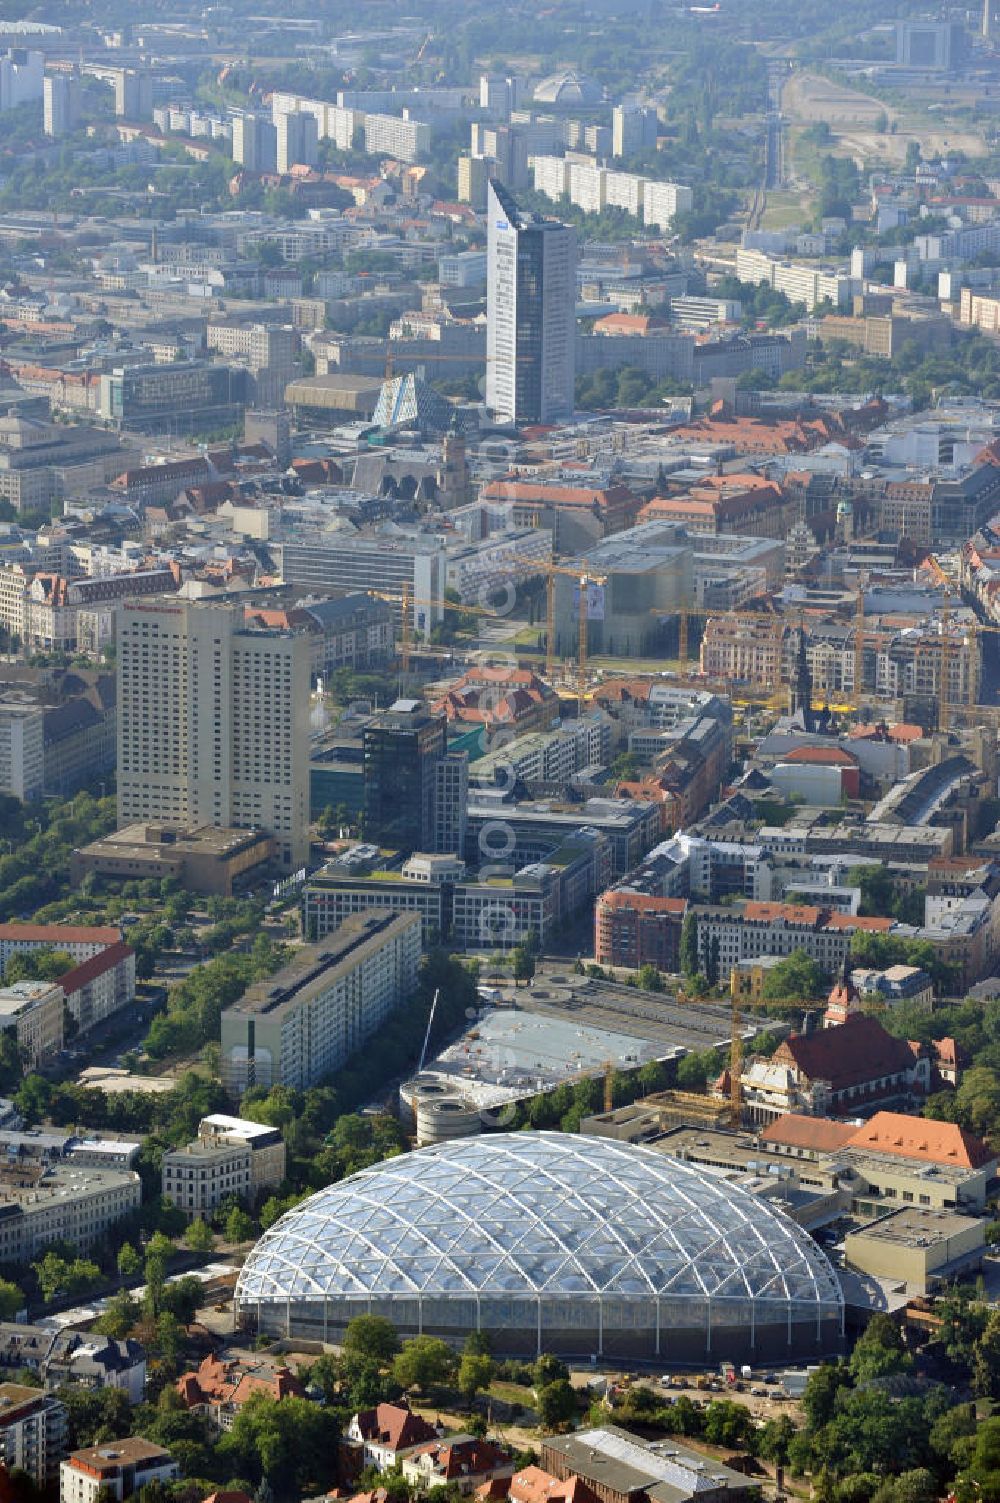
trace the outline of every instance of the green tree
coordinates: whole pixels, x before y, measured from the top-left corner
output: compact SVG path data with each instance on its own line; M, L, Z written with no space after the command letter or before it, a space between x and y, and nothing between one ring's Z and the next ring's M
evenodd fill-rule
M256 1484L263 1480L281 1497L308 1496L327 1491L336 1479L338 1430L334 1411L298 1398L286 1398L279 1402L267 1395L258 1394L251 1397L235 1418L231 1430L219 1440L217 1451L223 1463Z
M546 1385L537 1392L535 1406L541 1426L547 1429L557 1429L572 1422L577 1412L577 1401L575 1392L567 1379L560 1379Z
M362 1315L354 1318L347 1324L342 1345L344 1352L367 1359L381 1365L390 1363L399 1350L399 1339L394 1324L384 1317L372 1315Z
M135 1326L139 1316L139 1307L129 1290L120 1290L109 1299L106 1309L95 1324L95 1328L109 1338L120 1340L128 1336Z
M130 1242L124 1242L119 1248L116 1258L116 1263L119 1275L124 1279L134 1277L139 1271L142 1265L142 1261L138 1252Z
M826 989L826 981L821 967L802 949L797 949L768 972L763 985L763 996L765 1000L780 1001L808 1001L822 997Z
M24 1307L26 1302L23 1293L17 1284L9 1280L0 1278L0 1320L7 1322L12 1322Z
M815 1431L822 1429L833 1417L838 1393L850 1385L850 1374L844 1365L823 1364L809 1376L803 1393L802 1405L810 1430Z
M224 1234L227 1242L237 1244L250 1240L255 1234L255 1224L251 1216L238 1205L234 1205L229 1211L224 1224Z
M191 1251L201 1254L207 1254L211 1252L214 1245L214 1238L211 1230L207 1223L199 1216L192 1220L185 1235L185 1242Z
M534 956L524 945L517 945L512 952L512 974L516 983L523 981L531 981L534 977L536 965Z
M912 1365L912 1359L906 1351L899 1325L884 1313L875 1313L857 1342L849 1362L849 1369L856 1383L861 1384L909 1369Z
M563 1361L554 1355L546 1353L540 1356L532 1367L532 1384L535 1389L539 1390L555 1382L569 1379L569 1369Z
M92 1292L102 1277L97 1263L79 1257L69 1261L51 1249L38 1261L31 1265L35 1272L43 1299L48 1302L62 1295L71 1295Z
M660 971L653 964L647 963L639 968L636 978L639 988L656 993L662 993L664 989L663 981Z
M494 1362L488 1354L477 1354L466 1350L461 1359L458 1371L457 1382L459 1390L466 1403L471 1404L478 1393L489 1389L494 1377Z
M445 1385L454 1378L456 1367L455 1354L445 1341L428 1336L418 1336L404 1342L393 1360L393 1377L405 1389L416 1389L426 1393L433 1388Z
M679 949L680 966L685 977L692 978L700 971L698 947L698 926L696 914L690 909L685 915L682 925Z
M980 1397L993 1398L1000 1396L1000 1311L991 1311L987 1318L985 1328L973 1347L972 1372L974 1392Z

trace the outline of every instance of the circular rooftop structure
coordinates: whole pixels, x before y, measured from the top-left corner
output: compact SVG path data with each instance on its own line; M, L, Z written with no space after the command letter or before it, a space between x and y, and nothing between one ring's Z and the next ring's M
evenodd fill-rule
M603 92L601 87L593 80L568 69L550 76L540 81L534 89L533 98L535 102L563 108L594 105L602 102Z
M819 1248L791 1219L736 1184L648 1148L582 1135L522 1132L463 1139L404 1154L321 1191L286 1214L259 1240L239 1275L235 1296L239 1313L265 1331L337 1342L352 1317L373 1312L390 1318L402 1336L431 1333L459 1343L474 1329L488 1333L497 1352L697 1362L712 1354L740 1361L812 1356L840 1349L844 1302L835 1273Z

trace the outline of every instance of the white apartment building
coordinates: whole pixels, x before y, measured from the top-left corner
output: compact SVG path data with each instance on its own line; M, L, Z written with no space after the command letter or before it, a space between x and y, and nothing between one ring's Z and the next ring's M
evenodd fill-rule
M648 179L629 173L606 170L605 175L605 203L608 208L620 208L634 217L642 217Z
M58 73L45 75L43 89L43 127L45 135L54 138L73 132L78 125L80 92L78 78L73 74Z
M302 1089L337 1071L376 1033L383 1022L415 988L421 954L421 919L418 913L394 914L385 910L377 910L348 919L319 944L303 946L279 973L254 985L221 1015L221 1076L229 1095L239 1098L251 1083L267 1088L279 1083Z
M0 1182L0 1263L26 1263L57 1243L64 1241L83 1251L102 1241L119 1221L139 1209L143 1192L138 1174L130 1170L106 1169L75 1163L71 1157L68 1162L58 1162L47 1169L44 1179L25 1185Z
M23 801L32 800L41 796L44 782L44 715L40 707L30 704L0 703L0 791Z
M61 986L55 982L25 979L0 988L0 1030L14 1033L18 1048L29 1066L34 1067L58 1053L63 1045L63 1014L64 994Z
M180 1466L163 1447L139 1437L130 1437L74 1451L61 1465L59 1471L59 1503L97 1503L98 1499L114 1498L119 1503L150 1483L172 1481L180 1476Z
M846 271L821 268L782 260L763 251L741 247L736 250L736 275L740 280L760 285L766 285L784 293L791 301L804 303L808 311L812 311L817 304L827 299L836 307L846 306L850 298L852 279Z
M604 169L593 164L569 161L567 173L570 201L586 213L599 214L605 209L605 191L606 173Z
M54 1484L65 1448L68 1429L67 1413L62 1403L53 1396L33 1387L4 1381L0 1386L0 1460L7 1475L17 1471L25 1472L40 1490Z
M616 157L628 156L651 146L655 147L657 138L657 113L655 107L624 104L614 107L612 114L612 154Z
M540 155L533 158L534 190L555 201L569 193L569 163L562 157Z
M315 120L318 139L331 139L339 150L351 150L355 132L363 126L365 117L363 112L318 99L277 90L272 96L272 121L277 129L285 116L299 114L309 115Z
M308 860L308 778L310 645L307 635L246 629L241 607L185 601L146 607L135 603L122 607L118 642L118 827L141 823L264 829L275 838L277 861L290 872Z
M314 114L303 112L281 115L275 122L277 135L276 148L278 173L288 173L296 165L314 166L318 159L318 127Z
M38 924L27 922L11 921L0 924L0 979L5 974L7 963L13 954L53 949L66 953L79 964L121 942L121 931L115 926L78 926L62 924Z
M649 226L669 230L677 214L690 212L693 204L693 190L688 186L670 182L659 182L648 180L644 192L644 223Z
M413 163L430 152L431 145L431 127L427 124L410 118L384 114L369 114L364 116L365 151L369 154L388 154L400 161Z

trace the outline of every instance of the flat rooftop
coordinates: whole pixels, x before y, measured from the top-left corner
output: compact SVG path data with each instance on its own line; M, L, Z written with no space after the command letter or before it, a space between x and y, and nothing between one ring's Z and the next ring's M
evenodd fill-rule
M616 1069L628 1070L649 1062L679 1058L689 1052L728 1047L731 1029L730 1010L725 1006L684 1007L666 996L651 996L634 988L565 972L557 966L539 969L530 988L503 988L501 1006L485 1006L464 1033L424 1067L419 1081L441 1084L487 1108L513 1102L579 1078L601 1074L610 1060ZM405 1097L414 1084L412 1079L401 1088Z
M304 946L274 975L254 984L235 1002L225 1009L223 1015L264 1016L279 1018L284 1009L298 1006L325 991L361 961L379 950L389 938L420 922L420 916L415 913L396 914L379 908L366 913L349 916L336 931L318 944Z
M725 1488L741 1492L749 1487L760 1486L753 1479L737 1473L702 1453L690 1450L671 1437L668 1442L648 1443L612 1425L583 1431L567 1436L547 1437L545 1444L564 1458L572 1470L588 1481L598 1482L603 1487L620 1494L649 1491L653 1497L669 1497L675 1488L683 1495ZM662 1493L652 1490L659 1487L667 1489Z
M268 837L263 830L205 826L188 829L139 823L124 827L88 844L84 849L88 853L127 858L133 855L145 860L191 854L222 858Z
M84 1166L70 1158L40 1170L28 1180L19 1168L0 1170L0 1214L11 1213L18 1208L25 1212L42 1208L52 1200L65 1200L102 1191L109 1194L138 1183L138 1175L131 1170ZM6 1173L12 1176L9 1182L3 1177ZM26 1179L21 1183L14 1182L18 1178Z
M966 1233L976 1224L984 1225L982 1219L963 1215L956 1212L918 1207L904 1207L885 1216L852 1235L905 1248L926 1248L938 1246Z

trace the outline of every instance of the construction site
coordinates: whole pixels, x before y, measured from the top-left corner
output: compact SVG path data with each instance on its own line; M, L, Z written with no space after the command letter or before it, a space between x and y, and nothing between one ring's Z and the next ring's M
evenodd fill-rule
M493 997L467 1029L399 1088L401 1116L423 1142L480 1130L480 1126L509 1127L516 1105L582 1080L603 1080L609 1110L614 1076L655 1062L665 1065L670 1079L679 1061L690 1052L717 1051L721 1071L730 1057L735 1017L739 1048L750 1044L762 1025L720 1003L691 1003L687 998L648 994L623 984L566 971L553 964L540 965L531 987L521 988L504 982L492 990Z

